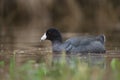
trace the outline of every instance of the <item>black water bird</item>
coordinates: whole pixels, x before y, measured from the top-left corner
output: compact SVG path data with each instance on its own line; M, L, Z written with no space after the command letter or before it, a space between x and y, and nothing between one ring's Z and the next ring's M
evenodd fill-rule
M47 30L41 38L40 40L42 41L43 40L50 40L52 42L52 46L53 52L59 52L64 51L68 53L105 53L105 39L106 41L105 36L104 34L96 36L92 37L94 36L84 36L74 37L67 40L63 42L61 34L58 30L54 28L51 28Z

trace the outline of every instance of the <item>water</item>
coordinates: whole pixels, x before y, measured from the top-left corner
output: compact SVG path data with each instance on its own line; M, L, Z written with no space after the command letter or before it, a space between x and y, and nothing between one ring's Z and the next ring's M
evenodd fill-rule
M57 62L63 59L61 54L56 54L52 53L51 44L51 42L47 41L41 42L41 44L38 40L38 42L2 42L0 45L0 61L4 61L5 63L5 68L0 68L0 75L3 75L4 73L3 80L4 80L7 74L8 74L8 70L11 58L14 57L15 59L16 66L20 66L24 64L26 62L30 60L34 60L37 63L45 62L47 63L49 59L48 59L51 55L52 57L52 62ZM109 72L110 70L110 64L112 59L115 58L120 58L120 49L119 42L115 41L109 42L111 41L107 42L106 43L106 47L107 51L106 54L93 54L81 55L83 56L79 55L67 55L66 54L65 59L68 63L68 64L72 64L72 60L76 58L80 59L79 60L84 62L88 64L88 66L93 67L91 66L96 66L101 68L102 69L108 69ZM68 38L68 34L63 38Z

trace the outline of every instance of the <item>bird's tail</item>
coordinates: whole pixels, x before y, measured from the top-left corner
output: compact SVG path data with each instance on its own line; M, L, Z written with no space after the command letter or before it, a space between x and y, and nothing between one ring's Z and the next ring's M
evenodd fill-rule
M98 41L99 40L103 45L106 41L106 38L104 34L102 34L96 37Z

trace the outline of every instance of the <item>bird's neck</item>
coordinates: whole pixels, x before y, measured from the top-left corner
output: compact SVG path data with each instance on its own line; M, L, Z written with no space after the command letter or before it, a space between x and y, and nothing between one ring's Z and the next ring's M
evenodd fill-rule
M54 40L53 39L52 44L62 44L62 40Z
M61 50L62 41L54 40L56 41L52 41L52 46L53 52L60 52Z
M52 44L59 44L60 42L60 45L63 41L62 42L62 37L60 36L58 37L57 37L50 41L52 41Z

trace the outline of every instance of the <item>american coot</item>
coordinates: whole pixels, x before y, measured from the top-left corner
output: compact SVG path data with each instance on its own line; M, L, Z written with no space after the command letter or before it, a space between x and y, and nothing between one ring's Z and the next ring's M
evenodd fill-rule
M41 40L50 40L52 43L53 52L59 52L64 51L68 53L105 53L105 44L104 46L105 42L105 37L104 35L100 35L95 37L91 36L93 37L89 36L88 38L88 36L84 36L71 38L67 40L64 42L62 41L62 37L60 33L57 29L51 28L47 30L41 38Z

